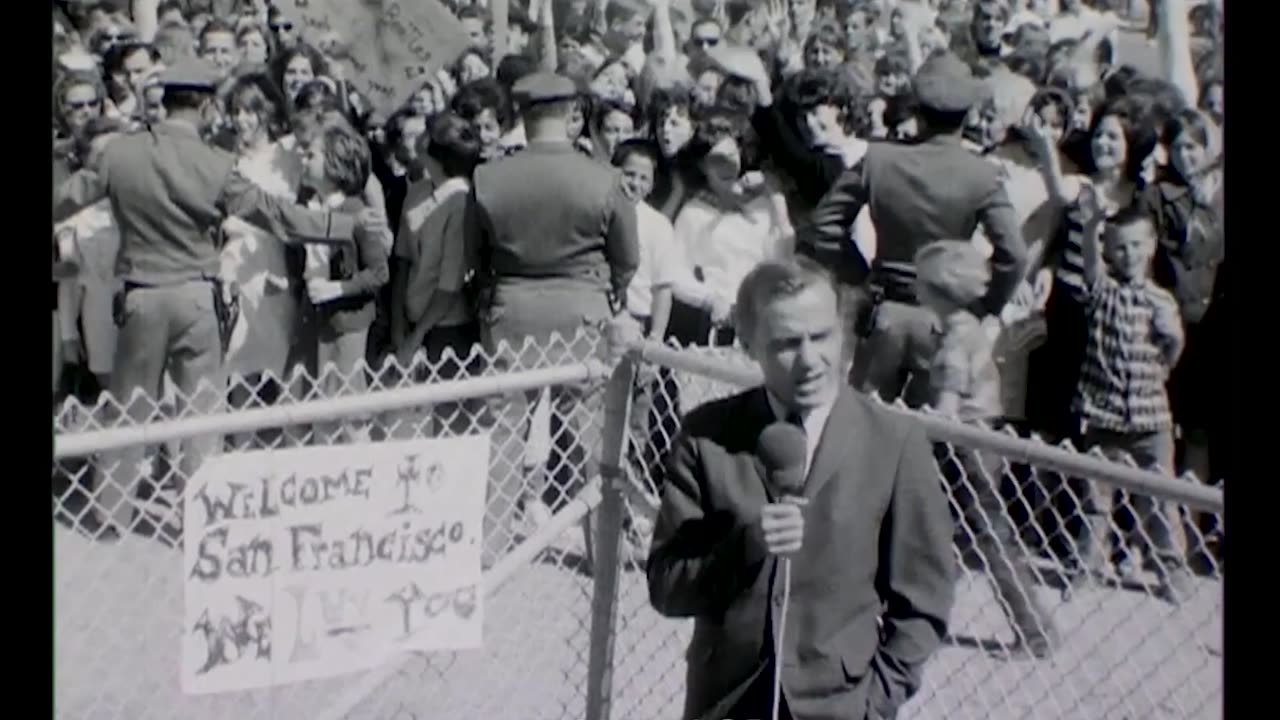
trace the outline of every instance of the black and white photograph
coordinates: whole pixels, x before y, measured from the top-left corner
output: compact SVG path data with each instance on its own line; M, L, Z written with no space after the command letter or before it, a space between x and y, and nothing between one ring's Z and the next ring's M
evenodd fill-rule
M1225 303L1225 0L52 0L52 701L56 720L1223 720L1225 485L1235 468L1234 334Z

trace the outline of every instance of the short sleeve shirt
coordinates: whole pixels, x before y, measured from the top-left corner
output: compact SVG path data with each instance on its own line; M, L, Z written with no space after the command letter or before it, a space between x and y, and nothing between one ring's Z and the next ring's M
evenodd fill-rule
M949 320L944 329L930 369L930 380L935 398L945 392L956 393L960 399L957 415L962 420L990 420L1002 416L1000 378L993 356L993 342L974 315L966 313Z

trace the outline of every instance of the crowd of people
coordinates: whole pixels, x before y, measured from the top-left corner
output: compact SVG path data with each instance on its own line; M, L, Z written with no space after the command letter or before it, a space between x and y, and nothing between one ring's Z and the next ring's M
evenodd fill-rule
M468 356L474 345L596 323L615 313L629 314L650 338L703 346L735 344L735 301L741 281L761 261L806 254L834 274L841 300L849 381L857 389L1110 452L1127 452L1141 465L1208 479L1226 477L1221 390L1225 251L1222 216L1223 96L1220 4L1170 0L1126 4L1062 0L514 0L499 34L485 5L446 0L473 45L389 113L362 97L343 36L314 35L268 0L54 1L54 395L160 395L166 371L187 398L201 382L240 376L231 403L279 398L295 368L303 366L327 394L360 390L387 358ZM215 190L216 204L193 209L154 167L131 172L129 138L147 134L173 141L170 162ZM924 284L916 265L937 266L935 241L957 241L970 251L947 250L939 281ZM146 290L195 279L213 289L144 302ZM582 304L579 286L550 281L585 277L607 304ZM1111 503L1076 488L1089 518L1105 518ZM557 190L591 211L552 217ZM172 204L167 215L135 204L130 193ZM1157 554L1171 550L1168 531L1148 532ZM543 157L563 146L579 166ZM1125 57L1136 45L1156 63ZM540 282L521 291L504 277ZM172 136L181 120L194 135ZM561 468L572 447L552 455Z

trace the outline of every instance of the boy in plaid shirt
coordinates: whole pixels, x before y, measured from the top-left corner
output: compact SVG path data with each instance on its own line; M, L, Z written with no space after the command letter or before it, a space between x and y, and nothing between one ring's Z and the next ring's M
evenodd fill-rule
M1085 449L1099 448L1107 457L1122 461L1127 454L1140 467L1172 475L1174 471L1174 426L1164 385L1185 343L1177 299L1150 279L1151 262L1157 246L1157 233L1153 218L1141 209L1125 210L1104 223L1104 215L1090 187L1082 191L1080 206L1086 222L1082 244L1088 329L1085 358L1073 405L1081 420ZM1181 529L1176 507L1150 497L1130 494L1130 506L1145 537L1138 544L1152 549L1164 596L1175 602L1190 590L1179 537ZM1083 500L1089 521L1081 539L1081 553L1089 567L1097 568L1112 508L1112 489L1089 486Z

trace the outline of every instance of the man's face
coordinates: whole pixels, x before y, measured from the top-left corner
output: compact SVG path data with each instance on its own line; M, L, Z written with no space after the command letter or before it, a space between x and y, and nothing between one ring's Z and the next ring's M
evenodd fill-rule
M828 284L809 286L796 295L776 299L760 308L753 334L747 344L747 350L763 371L765 387L788 409L802 411L819 407L834 399L842 382L842 338L835 292Z
M293 47L298 42L294 24L290 19L278 16L270 23L269 28L275 36L277 43L280 47L285 49Z
M241 4L239 12L240 17L249 19L255 23L263 23L267 21L268 17L268 10L266 0L245 0Z
M267 44L265 39L258 31L250 31L241 35L238 45L241 60L246 63L259 64L267 63Z
M988 3L981 3L974 8L971 27L971 31L975 42L980 48L995 48L1000 46L1003 32L1007 19L1004 13L998 6Z
M696 103L701 106L708 107L713 105L723 77L717 70L709 69L700 74L692 91L692 95Z
M607 157L611 157L618 144L634 136L634 124L632 118L625 113L615 111L607 114L602 121L600 127L600 141Z
M237 62L237 53L234 35L230 33L220 32L213 32L204 36L201 51L201 57L210 63L225 76L230 72Z
M848 47L851 52L867 48L871 44L874 28L867 13L859 11L851 13L845 20L845 33Z
M713 22L698 22L693 25L689 42L688 54L693 57L703 54L710 48L718 45L722 39L722 32L719 25Z
M623 189L629 199L635 202L640 202L646 199L652 190L654 183L655 169L653 161L642 153L632 152L621 166Z
M499 143L502 133L502 129L491 109L485 108L471 122L472 128L481 145L483 157L491 158L501 154Z
M804 61L806 67L810 69L825 69L837 66L844 61L844 56L838 49L824 42L811 42L805 50Z
M986 151L994 148L1004 141L1007 130L994 103L989 101L975 107L968 113L964 130L965 138L979 145Z
M102 107L101 99L93 86L85 84L71 86L64 95L64 118L69 130L75 133L80 131L91 119L100 115Z
M123 78L131 93L137 93L142 86L144 81L155 67L148 52L144 49L132 52L123 60Z
M797 25L804 26L811 22L816 16L816 0L790 0L790 8L792 17Z
M1149 222L1133 222L1125 225L1109 227L1104 233L1104 253L1108 269L1121 280L1136 280L1147 276L1157 244L1156 234L1153 225Z
M488 39L486 34L483 20L476 18L468 18L461 21L471 47L482 48L488 47Z
M416 157L416 149L419 139L426 133L427 127L426 117L410 116L401 120L400 138L396 148L397 158L406 165L413 162Z
M839 109L829 104L821 104L802 112L804 127L807 132L810 146L816 149L822 149L835 146L848 136L840 120L841 113Z
M508 55L519 55L524 53L528 46L530 38L523 28L517 25L513 25L508 28L507 39Z

